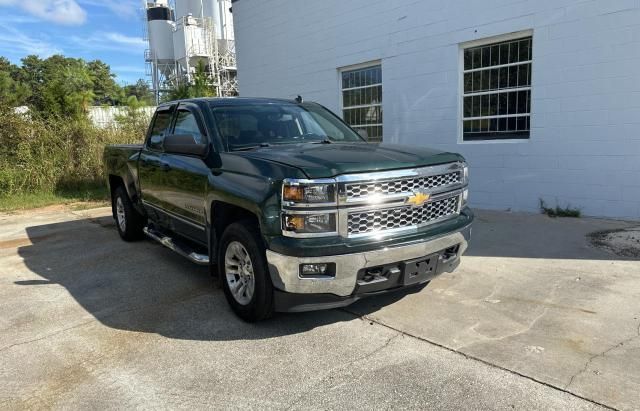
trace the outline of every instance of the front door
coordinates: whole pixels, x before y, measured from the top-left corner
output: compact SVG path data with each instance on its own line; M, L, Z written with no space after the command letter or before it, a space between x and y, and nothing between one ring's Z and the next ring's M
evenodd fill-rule
M163 172L164 176L160 196L164 208L171 218L171 229L176 232L190 239L206 244L206 204L205 199L210 170L203 157L180 154L175 154L165 151L163 155L163 163L166 168ZM171 130L171 134L192 136L194 144L206 143L208 137L199 110L195 105L187 103L181 103L177 109Z

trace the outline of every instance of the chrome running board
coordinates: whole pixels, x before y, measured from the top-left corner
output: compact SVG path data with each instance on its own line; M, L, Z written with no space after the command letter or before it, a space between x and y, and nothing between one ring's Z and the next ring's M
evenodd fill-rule
M171 237L167 236L164 234L149 227L144 227L143 231L147 236L186 258L198 265L209 265L209 257L206 255L197 253L194 251L184 246L176 244Z

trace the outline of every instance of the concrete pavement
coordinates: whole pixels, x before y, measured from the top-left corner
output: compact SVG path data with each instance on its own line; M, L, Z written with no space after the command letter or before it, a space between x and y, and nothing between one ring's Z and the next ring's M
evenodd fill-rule
M480 212L472 247L457 273L443 275L419 293L365 300L344 310L278 316L261 324L244 324L230 313L221 291L214 287L206 270L149 241L128 244L119 240L107 209L73 212L61 207L17 214L0 216L0 408L230 408L280 408L595 409L603 406L632 410L640 407L640 337L640 261L618 257L591 246L585 236L592 231L629 227L626 223L602 220L554 220L538 215Z

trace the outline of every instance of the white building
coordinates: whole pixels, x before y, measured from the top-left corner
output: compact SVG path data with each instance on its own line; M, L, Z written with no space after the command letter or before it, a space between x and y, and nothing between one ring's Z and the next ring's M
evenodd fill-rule
M474 207L536 211L542 198L550 205L573 206L587 215L640 219L640 0L348 0L234 0L233 7L240 89L242 96L294 97L298 94L327 106L353 125L366 128L371 137L381 136L384 142L435 148L463 153L472 167L471 197Z

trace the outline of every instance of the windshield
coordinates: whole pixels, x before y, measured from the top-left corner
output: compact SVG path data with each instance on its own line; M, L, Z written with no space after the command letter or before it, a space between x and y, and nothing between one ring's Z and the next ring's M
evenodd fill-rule
M351 142L364 143L363 139L329 111L316 104L303 104L253 103L253 104L212 107L212 111L224 143L230 151L247 149L278 144Z

